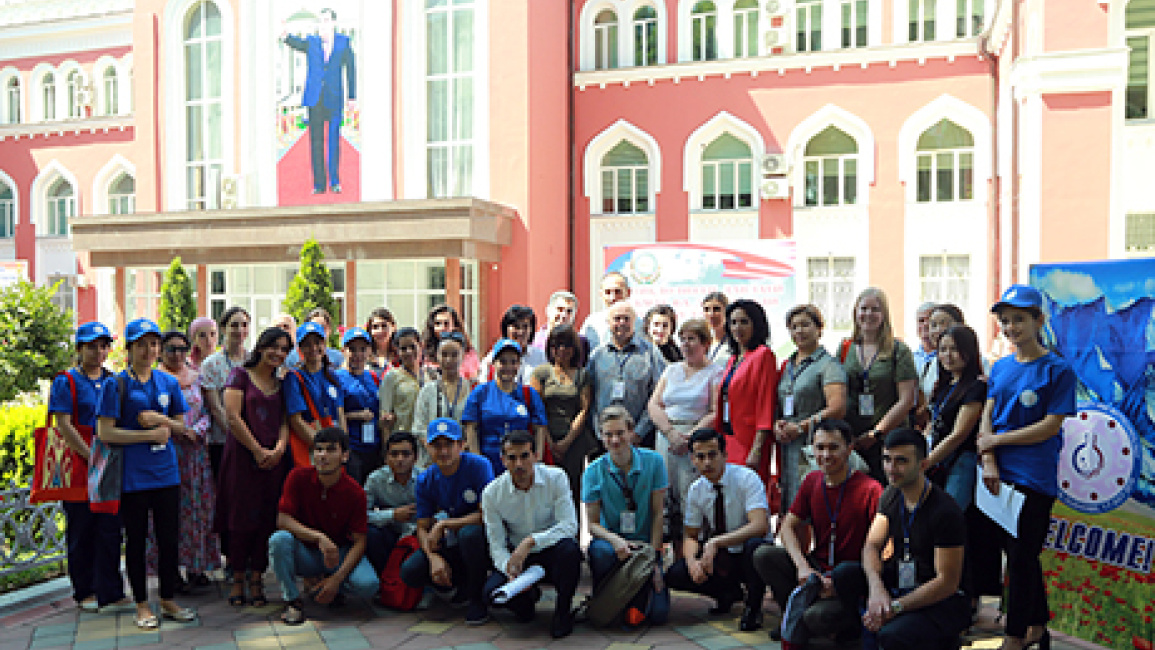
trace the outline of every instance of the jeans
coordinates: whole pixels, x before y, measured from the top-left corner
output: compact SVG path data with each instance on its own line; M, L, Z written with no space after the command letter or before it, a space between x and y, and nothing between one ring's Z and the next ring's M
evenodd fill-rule
M269 541L269 555L273 571L281 587L283 597L285 601L292 601L300 598L300 591L296 581L297 577L326 577L333 574L343 561L352 546L341 547L338 565L331 570L325 566L322 552L318 548L308 545L294 537L290 532L283 530L275 531ZM355 567L344 580L340 588L341 593L368 599L379 591L379 580L368 560L363 556Z
M391 526L377 526L370 524L368 528L365 556L373 567L376 574L380 575L387 563L390 555L400 537L399 533Z
M572 538L564 538L548 548L528 555L523 566L527 568L533 565L540 565L546 571L543 580L555 585L557 593L555 612L566 612L572 609L572 603L581 573L581 552L576 540ZM531 616L535 606L535 600L532 595L532 589L527 589L508 601L507 607L523 618ZM509 579L500 569L492 573L486 581L483 592L488 600L495 591L507 583Z
M135 603L143 603L148 601L145 551L148 534L149 515L151 514L158 554L158 572L160 599L169 600L174 598L178 581L178 550L180 531L180 485L123 493L121 498L120 513L125 535L125 554L126 568Z
M486 535L482 524L466 526L456 531L458 543L454 546L445 546L444 541L439 553L450 566L452 585L463 590L472 603L483 603L482 591L489 569L492 565L488 550ZM401 578L404 583L412 587L422 588L433 585L429 560L423 550L418 550L406 559L401 568Z
M945 482L944 489L955 501L963 512L974 502L977 475L976 454L971 451L961 451L957 457L948 474Z
M686 561L682 559L675 562L667 572L667 581L670 588L702 594L712 597L721 602L738 593L745 586L745 605L760 608L765 592L765 584L753 565L753 556L757 548L767 542L761 537L745 541L741 554L722 550L714 558L714 572L701 584L695 583L690 575Z
M73 589L73 596L77 603L94 596L100 606L120 601L125 597L123 579L120 570L120 559L122 538L120 517L114 514L92 513L87 502L63 502L62 506L66 517L67 569Z
M634 606L648 604L647 621L653 624L660 625L665 624L668 620L670 608L670 596L669 587L665 585L661 592L654 592L652 581L646 583L638 593L630 605ZM600 539L594 539L587 550L588 558L591 570L594 588L618 565L618 559L611 544L607 541ZM664 440L664 436L659 435L658 441ZM639 607L642 612L647 610Z
M957 646L959 636L970 624L970 611L968 599L960 593L956 593L932 605L909 611L904 611L889 621L876 633L863 632L863 648L868 647L874 640L882 650L934 650ZM863 611L869 591L865 573L860 562L843 562L834 569L832 577L838 597L847 611Z
M783 612L794 589L799 586L797 576L797 568L785 547L766 544L756 550L753 557L754 568L769 587L775 601ZM817 599L803 614L803 622L807 630L814 635L836 634L848 630L857 630L857 610L847 611L836 598ZM818 566L813 557L808 555L809 564L817 571Z

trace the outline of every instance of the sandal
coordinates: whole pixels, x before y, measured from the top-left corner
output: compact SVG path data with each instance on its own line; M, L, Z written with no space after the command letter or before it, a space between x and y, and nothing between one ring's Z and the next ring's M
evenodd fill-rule
M263 589L263 576L259 574L251 576L248 583L250 596L249 601L253 607L262 607L267 606L268 602Z
M135 618L135 624L138 629L145 630L154 630L159 628L159 620L155 615L151 613L145 616Z
M244 607L247 603L247 599L245 593L245 583L242 581L234 580L232 587L232 590L227 600L229 605L235 607Z
M303 624L306 619L303 607L303 602L299 599L287 602L285 607L280 617L281 621L287 625L294 626Z

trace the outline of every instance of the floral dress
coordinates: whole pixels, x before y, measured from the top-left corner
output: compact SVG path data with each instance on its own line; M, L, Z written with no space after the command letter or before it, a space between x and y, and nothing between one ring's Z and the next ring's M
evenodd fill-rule
M207 442L211 419L204 400L199 374L190 367L176 375L189 408L184 415L186 428L196 438L191 441L185 436L173 436L181 479L180 512L179 565L194 573L202 573L222 567L219 540L213 529L216 485L211 470ZM147 566L150 574L156 574L157 562L155 542L150 531L147 553Z

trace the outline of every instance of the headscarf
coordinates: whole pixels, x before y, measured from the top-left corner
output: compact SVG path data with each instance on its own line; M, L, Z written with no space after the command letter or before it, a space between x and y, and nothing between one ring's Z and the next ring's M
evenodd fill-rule
M199 330L214 327L216 327L216 322L212 319L204 315L193 320L189 326L188 335L193 349L190 350L189 361L195 368L199 368L205 357L195 345L196 335ZM209 355L213 352L209 350Z

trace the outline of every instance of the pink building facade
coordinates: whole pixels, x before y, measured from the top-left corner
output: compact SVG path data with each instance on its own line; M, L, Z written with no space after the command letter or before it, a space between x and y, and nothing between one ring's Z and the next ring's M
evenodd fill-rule
M1155 31L1155 0L1100 2L1083 0L352 0L41 0L0 4L0 260L22 260L36 282L62 281L61 303L113 325L156 313L160 273L177 254L195 275L200 307L207 314L242 303L262 326L279 310L302 240L315 236L327 253L347 323L363 322L370 309L387 304L403 324L417 323L431 304L447 300L464 310L473 335L492 341L502 310L515 301L541 309L555 289L572 288L591 312L608 246L660 242L712 242L791 238L797 247L796 298L820 304L832 336L847 331L852 297L869 284L886 288L899 332L911 329L914 307L927 299L957 302L989 337L990 319L979 317L1003 285L1024 280L1030 263L1149 254L1155 243L1155 195L1144 172L1155 167L1149 46ZM351 53L333 77L315 76L309 46L329 28ZM336 128L313 145L319 107L335 111ZM331 105L315 104L317 83L340 84Z

